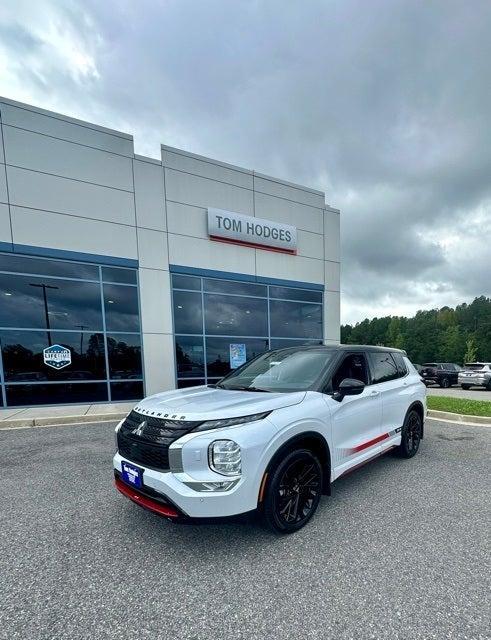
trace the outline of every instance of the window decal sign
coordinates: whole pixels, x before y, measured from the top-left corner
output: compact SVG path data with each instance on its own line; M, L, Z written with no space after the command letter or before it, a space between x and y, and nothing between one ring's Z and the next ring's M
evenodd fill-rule
M273 221L214 208L208 208L208 234L210 238L224 242L230 242L247 246L294 254L297 250L297 230L294 226Z
M65 367L71 364L71 351L67 348L57 344L44 349L43 352L43 359L45 364L55 369L60 369Z
M246 361L246 345L242 343L236 344L230 344L230 365L231 369L235 369L243 365Z

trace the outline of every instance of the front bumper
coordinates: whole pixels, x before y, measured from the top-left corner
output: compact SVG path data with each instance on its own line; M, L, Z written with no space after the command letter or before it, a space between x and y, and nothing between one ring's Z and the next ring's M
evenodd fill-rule
M257 509L259 492L266 464L265 455L268 445L277 428L267 419L245 425L186 435L173 443L169 450L169 459L173 459L172 451L177 454L177 458L180 464L171 463L171 471L164 471L142 465L126 457L117 452L112 460L115 473L121 475L123 460L143 470L143 489L148 490L175 507L182 516L192 518L219 518L239 515ZM221 475L210 469L208 462L208 448L214 440L229 439L237 443L241 449L242 474L234 477ZM231 483L227 489L203 490L203 484L216 483L226 481Z

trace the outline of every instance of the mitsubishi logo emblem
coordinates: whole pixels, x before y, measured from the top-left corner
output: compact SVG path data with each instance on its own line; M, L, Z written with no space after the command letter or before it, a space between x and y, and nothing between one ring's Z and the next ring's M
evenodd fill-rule
M143 420L133 432L135 435L140 436L141 436L144 430L147 425L147 422Z

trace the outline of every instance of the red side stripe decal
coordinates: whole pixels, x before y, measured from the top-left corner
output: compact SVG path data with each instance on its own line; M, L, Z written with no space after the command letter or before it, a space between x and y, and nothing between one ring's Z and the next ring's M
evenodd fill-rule
M390 435L391 434L385 433L371 440L361 444L353 448L352 451L354 453L359 452L372 446L390 437Z

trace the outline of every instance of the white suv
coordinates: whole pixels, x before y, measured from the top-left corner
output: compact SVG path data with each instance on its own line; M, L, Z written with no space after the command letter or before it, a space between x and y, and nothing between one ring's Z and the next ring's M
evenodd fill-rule
M333 480L392 448L405 458L415 456L422 438L426 406L426 388L417 372L403 351L381 347L316 345L288 348L264 353L223 378L218 384L165 392L144 399L116 428L118 449L113 462L117 490L143 507L172 519L205 518L232 516L257 510L271 530L284 533L295 531L305 525L315 512L322 494L329 494Z

